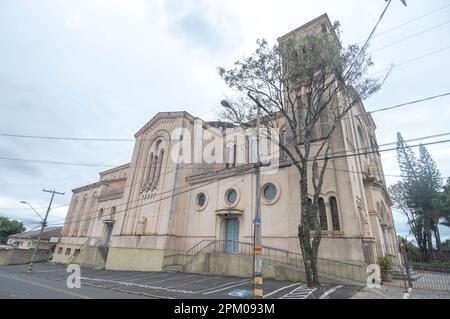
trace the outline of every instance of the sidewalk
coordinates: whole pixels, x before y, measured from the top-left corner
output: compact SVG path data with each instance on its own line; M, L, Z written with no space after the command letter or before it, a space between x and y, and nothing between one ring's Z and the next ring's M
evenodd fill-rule
M420 289L412 289L409 293L405 293L404 288L390 287L382 286L379 288L365 288L352 297L352 299L450 299L450 292L445 292L428 290Z

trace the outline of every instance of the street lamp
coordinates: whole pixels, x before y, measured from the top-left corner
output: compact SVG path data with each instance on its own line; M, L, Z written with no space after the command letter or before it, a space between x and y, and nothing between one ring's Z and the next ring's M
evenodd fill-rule
M34 209L32 205L25 201L20 201L20 203L28 205L40 218L42 221L43 219L39 213Z
M41 228L36 245L35 245L31 259L29 265L27 272L30 273L32 272L32 265L38 248L40 244L41 236L45 227L47 223L46 222L48 214L48 210L45 218L42 218L40 214L34 209L32 205L25 201L20 201L20 203L28 205L41 219L42 220L41 225L42 225Z

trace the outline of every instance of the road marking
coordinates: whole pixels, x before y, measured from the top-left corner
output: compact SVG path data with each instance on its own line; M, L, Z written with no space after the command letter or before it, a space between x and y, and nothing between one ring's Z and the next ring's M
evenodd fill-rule
M283 290L294 286L301 285L301 283L296 283L294 284L293 284L286 286L280 288L267 294L262 297L265 298L278 292Z
M168 281L176 279L185 278L194 276L198 276L195 274L191 274L193 275L182 276L171 278L167 278L162 280L152 281L148 282L148 284L160 283L161 282Z
M319 297L319 299L323 299L327 297L332 293L336 291L338 289L343 287L342 285L338 285L338 286L332 288L328 290Z
M208 280L217 279L222 277L224 276L215 276L217 277L205 278L203 279L190 281L186 283L182 283L182 284L169 287L168 288L180 287L181 286L188 285L188 284L200 282Z
M33 272L40 273L45 273L59 271L63 271L66 269L56 269L52 270L47 270L39 271L35 271Z
M207 292L203 293L205 295L221 291L226 290L230 288L237 287L237 286L241 286L247 283L251 283L251 281L247 279L246 278L245 282L244 282L237 284L233 285L223 288L212 291Z
M22 282L38 286L63 293L69 295L75 296L79 298L86 299L91 299L90 297L85 295L69 292L62 289L55 288L53 287L38 283L26 280L0 275L0 276L9 279L13 279Z
M175 292L187 294L191 294L195 292L193 292L188 290L172 289L166 288L167 287L153 286L128 282L121 282L113 280L108 280L96 278L93 278L81 277L81 279L99 282L115 283L120 285L129 286L135 286L135 287L151 289L156 290L164 290L170 292Z
M199 291L193 292L196 293L200 293L213 289L221 287L230 285L235 283L246 282L249 280L247 279L243 279L245 280L235 281L237 282L226 283L218 286L210 287Z
M147 279L151 279L163 277L166 275L164 274L154 274L146 276L143 276L142 274L137 277L135 277L135 276L130 279L126 278L115 278L113 277L109 279L122 280L126 280L130 282L132 282Z
M278 298L279 299L307 299L317 288L312 289L307 287L306 285L301 285L290 292Z

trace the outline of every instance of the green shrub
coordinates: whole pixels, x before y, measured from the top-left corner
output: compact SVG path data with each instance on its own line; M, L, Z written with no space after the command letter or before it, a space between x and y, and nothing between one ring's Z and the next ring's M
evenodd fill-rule
M377 264L380 266L381 270L392 270L393 264L392 257L391 255L387 255L383 257L377 257Z

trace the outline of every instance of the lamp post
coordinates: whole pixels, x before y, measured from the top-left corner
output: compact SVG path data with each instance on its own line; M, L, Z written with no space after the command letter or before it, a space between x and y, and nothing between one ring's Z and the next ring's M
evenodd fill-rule
M40 245L40 242L43 231L47 224L47 218L50 211L52 202L53 202L54 196L56 194L64 195L64 193L59 193L54 190L50 191L45 189L42 191L52 193L51 199L44 218L41 217L37 212L29 203L25 201L21 201L20 203L29 205L34 211L41 219L42 221L42 225L39 234L37 242L34 248L34 249L27 271L27 273L32 273L33 262L39 245Z

